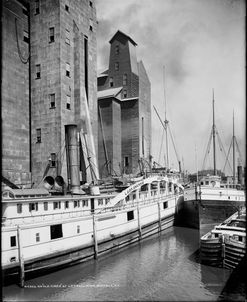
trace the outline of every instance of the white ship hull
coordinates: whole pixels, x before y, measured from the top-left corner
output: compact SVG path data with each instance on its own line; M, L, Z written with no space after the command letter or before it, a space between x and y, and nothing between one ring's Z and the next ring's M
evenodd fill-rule
M117 195L83 196L75 196L49 197L37 200L23 199L22 211L21 215L13 215L17 205L20 201L14 199L8 202L7 214L8 218L3 222L2 233L2 267L5 279L11 275L18 275L21 267L24 272L45 271L77 262L83 261L91 257L97 258L100 254L122 247L165 229L173 225L177 204L182 197L182 190L175 192L173 187L169 192L167 180L167 187L162 189L159 185L156 190L151 190L151 181L144 180ZM32 202L38 204L39 211L28 211ZM141 191L140 186L150 183L149 190ZM47 214L42 207L45 202L49 202ZM54 211L53 207L56 201L58 206ZM75 202L79 202L79 206L74 209ZM65 209L66 201L69 208Z

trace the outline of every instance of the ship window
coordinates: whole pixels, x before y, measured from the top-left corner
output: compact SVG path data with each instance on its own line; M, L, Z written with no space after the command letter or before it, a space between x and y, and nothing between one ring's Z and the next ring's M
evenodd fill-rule
M205 184L208 185L209 185L209 181L206 181Z
M51 240L63 237L62 226L62 224L57 224L59 225L51 225L50 228L50 232Z
M109 202L110 204L110 198L106 198L105 201L106 206Z
M83 200L83 205L82 203L83 207L85 206L88 206L88 200Z
M243 241L243 237L241 236L239 236L239 241L242 242Z
M136 194L134 193L132 197L134 201L135 198L136 200Z
M29 43L29 33L26 31L24 31L23 34L23 41L27 43Z
M51 43L55 41L55 31L54 27L50 27L49 30L49 43Z
M56 153L51 153L51 167L56 167Z
M130 199L130 196L128 196L130 195L126 196L125 200L126 200L127 203Z
M80 233L80 225L77 225L77 233Z
M66 76L69 77L70 77L70 64L68 63L66 63Z
M28 12L26 8L23 8L23 14L27 16L28 16Z
M92 1L89 1L90 7L93 7L93 5Z
M10 262L15 262L16 261L16 257L11 257L10 260Z
M215 233L215 238L217 238L219 234Z
M17 204L17 213L22 213L22 204Z
M66 34L65 43L69 45L70 45L70 34L69 30L66 29Z
M78 207L78 201L76 200L74 200L74 208Z
M10 245L11 247L15 247L16 245L16 236L11 236L10 239Z
M29 203L29 209L30 213L32 211L38 211L38 203Z
M53 209L55 210L56 209L60 209L61 207L61 202L60 201L58 202L53 202Z
M50 94L50 107L51 109L55 108L55 94Z
M44 210L47 211L48 209L48 202L44 202L43 204L44 206Z
M39 0L36 0L35 3L35 15L39 14L40 12L40 5Z
M38 64L36 66L36 79L40 79L41 77L41 66L42 65Z
M134 211L131 211L127 212L127 220L130 221L128 220L133 220L134 218Z
M65 209L69 208L69 201L65 201Z
M40 240L40 234L38 233L36 233L36 242L39 242Z
M166 201L167 202L163 202L163 209L169 208L168 207L168 202Z
M113 79L114 78L110 77L109 82L109 86L112 87L113 87Z
M119 62L115 62L115 70L118 71L119 69Z
M98 205L103 205L103 199L98 199Z

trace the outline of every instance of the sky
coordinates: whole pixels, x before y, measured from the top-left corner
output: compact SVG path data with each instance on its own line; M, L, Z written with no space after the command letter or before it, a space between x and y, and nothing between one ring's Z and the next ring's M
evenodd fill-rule
M108 68L110 46L109 41L118 29L130 36L137 44L136 51L138 60L142 60L151 83L152 123L152 155L154 160L162 165L165 164L166 151L164 130L153 108L154 105L162 120L165 121L165 111L176 149L183 170L192 173L203 168L213 168L212 142L210 152L206 153L211 131L213 115L212 102L214 89L215 111L215 119L217 132L216 139L216 154L217 168L230 175L232 170L226 160L228 153L228 159L232 163L232 151L229 151L233 130L233 111L235 132L238 148L236 146L236 157L245 166L245 111L245 0L116 0L96 0L96 7L98 24L97 33L97 67L100 72ZM178 169L178 162L171 138L168 131L169 168Z

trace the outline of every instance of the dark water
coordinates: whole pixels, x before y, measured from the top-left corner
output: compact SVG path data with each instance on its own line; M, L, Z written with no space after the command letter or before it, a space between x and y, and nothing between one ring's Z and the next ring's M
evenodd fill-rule
M46 275L25 282L25 288L21 289L16 285L7 286L3 288L3 301L10 301L130 301L136 300L143 301L216 301L220 298L228 298L221 294L230 276L230 271L221 268L217 268L201 265L198 260L199 236L198 230L178 227L173 227L159 235L156 235L123 250L100 257L97 261L93 260ZM239 291L234 297L234 301L244 301L244 291Z

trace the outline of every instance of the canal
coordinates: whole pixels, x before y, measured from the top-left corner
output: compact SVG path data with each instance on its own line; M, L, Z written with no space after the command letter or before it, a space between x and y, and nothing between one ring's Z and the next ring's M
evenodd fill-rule
M159 234L155 235L125 249L110 253L100 257L97 261L93 260L55 272L26 281L23 289L15 285L3 286L3 301L132 301L136 300L143 301L216 301L231 299L235 301L245 301L245 293L244 284L239 283L237 292L226 290L226 285L230 275L230 271L225 269L206 266L199 263L199 239L200 235L198 230L179 227L173 227Z

